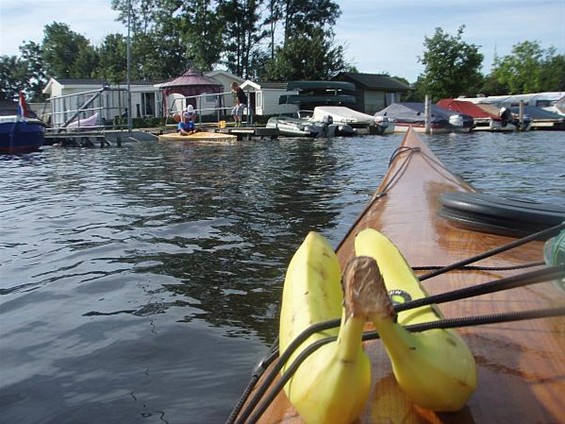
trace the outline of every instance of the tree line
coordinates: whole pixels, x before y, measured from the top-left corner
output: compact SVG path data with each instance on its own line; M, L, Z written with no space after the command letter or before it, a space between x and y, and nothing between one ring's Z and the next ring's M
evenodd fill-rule
M260 81L326 80L343 71L357 72L356 66L345 59L345 47L336 43L333 27L341 15L339 4L330 0L112 0L112 8L118 12L118 18L130 31L130 80L162 81L181 74L190 67L205 71L221 67L242 78ZM492 70L486 77L480 71L484 57L477 46L463 40L464 27L462 25L455 36L437 28L432 36L424 37L424 54L416 59L426 68L413 84L401 76L394 76L412 87L409 100L420 100L430 93L434 99L481 93L489 95L565 90L565 58L552 47L545 49L536 41L527 41L514 46L512 54L496 59ZM127 58L127 36L117 33L107 35L99 46L95 46L84 36L75 32L65 23L54 22L44 27L44 36L41 42L28 41L19 46L20 56L0 56L0 99L15 99L19 90L24 90L31 101L43 101L41 92L49 78L103 79L116 85L126 80Z

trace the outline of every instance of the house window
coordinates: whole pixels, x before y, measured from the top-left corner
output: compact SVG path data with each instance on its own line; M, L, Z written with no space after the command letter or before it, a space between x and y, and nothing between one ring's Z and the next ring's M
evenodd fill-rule
M141 93L142 103L142 115L145 116L154 116L155 114L155 93Z

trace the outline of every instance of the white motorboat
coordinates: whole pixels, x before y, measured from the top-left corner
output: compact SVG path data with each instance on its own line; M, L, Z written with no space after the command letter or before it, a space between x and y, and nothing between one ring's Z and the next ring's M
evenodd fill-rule
M334 123L346 124L356 129L366 129L371 134L376 134L380 135L387 134L394 132L395 122L385 117L378 117L353 110L347 107L341 106L318 106L314 108L313 117L315 120L319 120L328 115L332 117Z
M267 128L277 128L280 135L294 137L308 137L312 138L319 137L352 136L356 134L355 130L350 125L343 123L335 123L331 115L327 115L318 119L315 118L312 111L300 110L293 117L285 116L270 117L266 125Z

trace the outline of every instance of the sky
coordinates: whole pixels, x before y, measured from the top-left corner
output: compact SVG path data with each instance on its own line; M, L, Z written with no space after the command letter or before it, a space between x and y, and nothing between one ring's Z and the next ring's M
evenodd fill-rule
M385 73L406 78L411 83L425 70L417 58L423 57L425 37L432 37L438 27L451 36L456 36L458 28L465 25L462 37L464 43L476 45L484 56L482 73L486 74L490 72L494 58L511 54L513 46L524 41L537 41L543 49L555 47L557 54L565 54L565 0L335 0L340 6L342 13L334 28L335 42L345 47L345 59L363 73ZM18 47L26 41L42 42L44 26L55 22L66 23L72 31L83 35L94 45L101 44L106 35L117 32L125 34L127 30L123 25L115 21L117 13L111 9L111 0L0 0L0 55L19 55Z

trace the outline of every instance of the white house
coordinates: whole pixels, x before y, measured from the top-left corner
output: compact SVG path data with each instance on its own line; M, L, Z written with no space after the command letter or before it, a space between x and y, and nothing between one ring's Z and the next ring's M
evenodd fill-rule
M241 84L241 88L248 94L250 104L254 109L256 115L272 115L293 113L298 111L298 106L294 104L279 104L279 97L284 94L287 94L287 83L271 82L255 82L248 80Z
M51 78L43 90L44 94L48 96L51 103L51 126L60 127L77 118L87 118L98 112L101 123L112 121L117 117L126 117L128 112L127 85L123 84L110 86L105 80L79 79L59 79ZM161 108L162 98L160 90L154 87L154 82L136 81L130 83L133 118L144 117L162 116Z
M53 127L62 127L75 120L88 118L98 113L98 125L113 123L119 117L125 119L128 115L127 85L123 83L116 85L109 85L106 80L82 79L59 79L51 78L42 92L49 98L50 108L50 120ZM234 104L235 97L231 90L231 84L236 81L249 96L249 104L254 110L256 115L272 115L297 112L298 106L291 104L279 104L279 96L286 93L286 83L258 82L246 81L226 71L218 70L200 74L217 82L222 87L223 93L210 93L204 96L197 96L197 108L201 109L201 113L215 115L219 107L223 114L228 114ZM190 98L178 93L172 93L165 99L161 86L166 83L155 81L130 81L132 111L131 118L160 117L174 110L179 110L185 107ZM168 110L164 111L163 104L166 104Z

